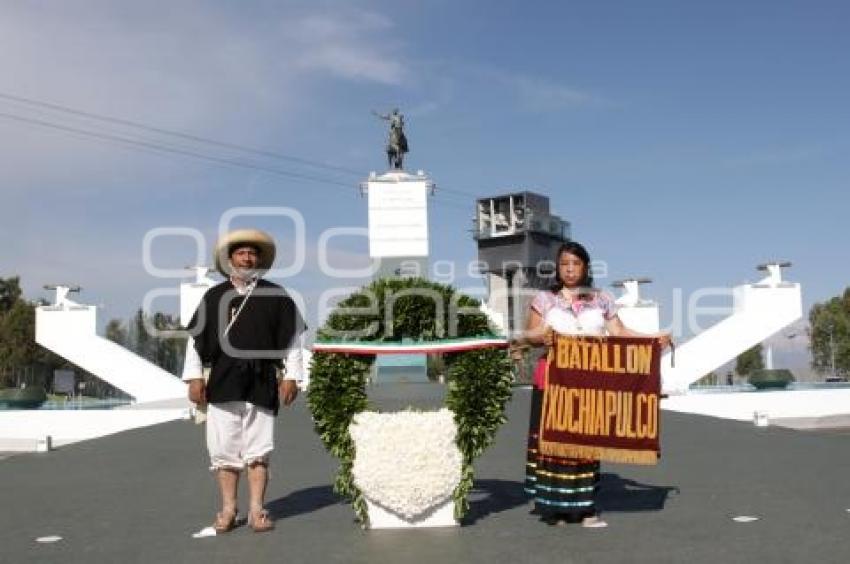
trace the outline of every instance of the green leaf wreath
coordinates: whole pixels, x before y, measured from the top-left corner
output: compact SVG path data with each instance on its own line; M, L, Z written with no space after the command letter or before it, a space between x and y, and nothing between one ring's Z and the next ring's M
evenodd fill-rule
M406 339L427 342L449 337L494 336L486 316L478 309L479 301L455 292L454 288L419 278L397 279L379 279L351 295L337 306L317 335L319 340L348 340L382 342L396 342ZM458 428L457 445L463 457L462 477L453 494L455 519L460 520L469 509L468 496L473 486L473 462L492 442L499 426L505 422L504 408L511 395L512 377L510 361L504 350L479 349L470 351L446 354L444 358L448 384L446 403L453 413ZM313 356L307 402L312 413L316 430L328 451L341 461L333 490L349 499L362 526L368 526L368 514L365 499L353 481L352 470L355 448L347 430L354 416L368 408L366 385L374 355L317 352ZM452 323L449 311L462 311ZM385 315L388 302L393 316L387 321Z

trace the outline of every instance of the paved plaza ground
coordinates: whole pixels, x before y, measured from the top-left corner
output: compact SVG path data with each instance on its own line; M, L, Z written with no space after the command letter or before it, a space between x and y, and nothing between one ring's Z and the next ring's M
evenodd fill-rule
M277 530L260 536L244 526L224 536L196 539L190 535L210 523L216 508L215 485L207 467L201 427L181 420L68 446L46 454L22 454L0 459L0 562L120 562L228 562L388 562L392 563L629 562L850 562L850 435L846 432L803 432L673 413L663 414L662 459L657 467L604 464L600 505L610 526L606 529L548 526L529 513L531 507L522 489L529 391L517 388L508 409L509 421L499 432L495 445L477 462L471 513L461 527L435 530L363 531L353 520L353 511L333 494L331 485L336 465L315 436L303 396L292 409L282 411L277 423L278 449L274 452L268 506L277 519ZM384 408L404 406L412 389L390 385L376 394L376 402ZM435 403L438 394L418 390L419 404ZM36 537L59 535L63 540L49 544L36 543ZM754 515L758 520L739 524L733 517Z

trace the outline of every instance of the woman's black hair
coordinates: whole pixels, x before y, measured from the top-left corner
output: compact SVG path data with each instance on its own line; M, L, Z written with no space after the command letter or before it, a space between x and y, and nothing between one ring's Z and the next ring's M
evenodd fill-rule
M580 259L584 264L584 276L579 285L580 287L588 289L593 288L594 281L591 272L591 260L588 252L583 245L574 241L570 241L561 245L558 249L555 255L555 282L550 288L551 292L556 294L563 289L564 283L560 276L559 266L561 256L566 253L573 255Z

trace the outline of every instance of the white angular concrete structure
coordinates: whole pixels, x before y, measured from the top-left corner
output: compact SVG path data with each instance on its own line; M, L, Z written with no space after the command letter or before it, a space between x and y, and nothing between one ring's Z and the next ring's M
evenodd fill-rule
M186 398L186 386L179 378L119 345L96 334L96 307L73 302L67 297L70 287L59 285L56 289L56 302L52 305L38 307L36 311L36 342L131 396L139 403Z
M662 386L665 393L685 393L691 384L730 361L748 349L765 340L802 317L802 301L800 284L782 281L781 268L786 264L772 263L759 268L768 271L768 276L756 283L741 285L733 288L733 307L731 315L685 342L677 346L675 353L675 366L671 366L671 353L667 352L662 359ZM659 331L658 305L653 302L641 299L639 293L639 279L628 279L616 284L624 289L624 293L616 300L620 307L619 314L625 325L637 331L652 333Z
M663 389L669 393L683 393L695 381L733 359L743 352L768 338L802 317L801 285L782 281L780 264L769 264L764 267L770 274L757 283L740 285L733 289L733 314L676 348L675 366L671 366L669 351L662 360L662 375Z
M189 323L203 296L209 288L216 285L216 281L208 277L209 268L202 266L196 266L191 268L195 273L195 280L192 282L180 284L180 322L183 327L188 327Z
M659 331L659 314L658 303L640 298L639 284L651 282L647 279L632 278L613 283L614 286L623 288L623 294L615 300L620 309L618 313L625 326L644 333L655 333Z

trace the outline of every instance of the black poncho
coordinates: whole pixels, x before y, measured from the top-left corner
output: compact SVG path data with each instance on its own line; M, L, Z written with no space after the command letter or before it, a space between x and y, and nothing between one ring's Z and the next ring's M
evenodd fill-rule
M193 335L196 349L203 365L211 368L206 390L206 400L213 404L231 401L247 401L255 405L271 409L277 414L279 403L276 373L294 340L306 327L295 303L282 287L260 279L225 339L222 333L244 299L229 280L215 286L206 292L189 325L189 331Z

